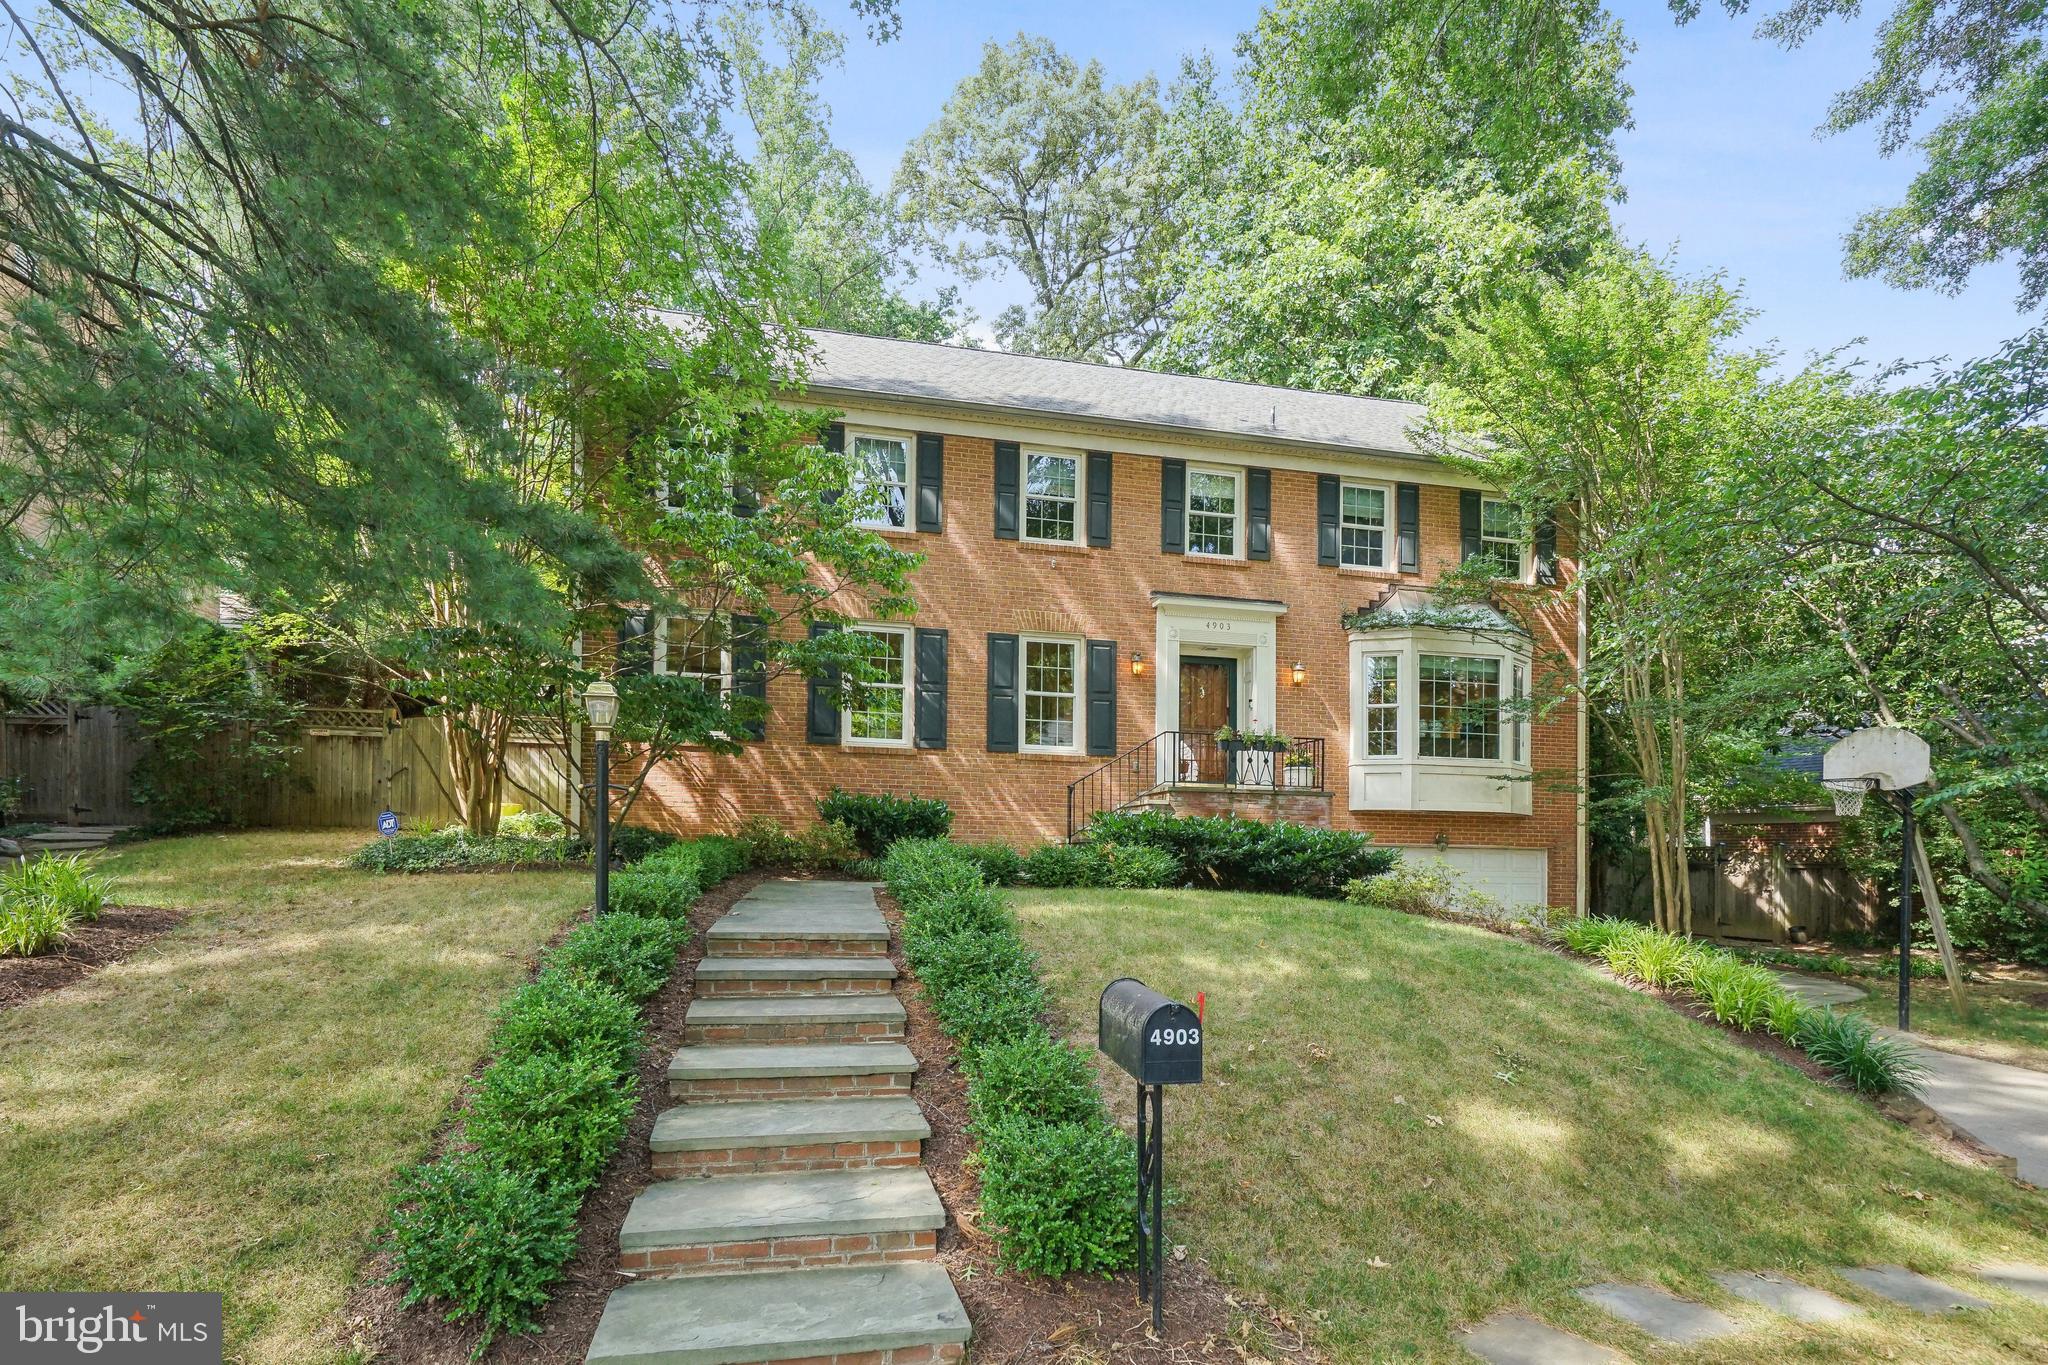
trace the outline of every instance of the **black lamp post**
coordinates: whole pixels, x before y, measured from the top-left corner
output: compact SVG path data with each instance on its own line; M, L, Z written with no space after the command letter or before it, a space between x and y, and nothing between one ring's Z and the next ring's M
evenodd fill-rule
M606 680L600 679L588 685L583 699L595 743L595 802L596 826L594 846L595 866L595 915L602 915L608 911L609 831L609 735L617 716L619 701L616 689Z

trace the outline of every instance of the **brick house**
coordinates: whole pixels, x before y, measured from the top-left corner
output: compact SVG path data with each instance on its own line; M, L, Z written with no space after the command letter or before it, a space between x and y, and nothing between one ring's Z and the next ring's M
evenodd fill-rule
M808 389L786 401L839 412L828 441L888 493L880 533L925 556L911 579L912 617L862 623L891 682L857 709L844 706L829 680L772 679L764 734L737 756L689 754L651 774L633 819L683 833L727 829L756 812L800 823L830 787L936 795L952 805L957 837L1025 845L1062 838L1092 810L1130 802L1330 824L1447 861L1505 901L1581 905L1583 720L1574 694L1534 712L1514 699L1563 695L1581 651L1580 617L1554 530L1522 543L1517 511L1410 442L1417 405L819 331ZM1449 568L1478 555L1499 565L1499 599L1529 610L1433 609L1427 589ZM1304 757L1222 748L1213 733L1221 726L1291 735ZM679 666L730 670L729 659Z

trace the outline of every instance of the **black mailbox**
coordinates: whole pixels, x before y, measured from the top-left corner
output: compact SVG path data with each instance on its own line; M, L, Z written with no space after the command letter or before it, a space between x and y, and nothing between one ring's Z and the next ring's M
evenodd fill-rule
M1202 1027L1195 1011L1132 978L1119 978L1104 988L1099 999L1098 1047L1141 1085L1200 1084L1202 1079Z

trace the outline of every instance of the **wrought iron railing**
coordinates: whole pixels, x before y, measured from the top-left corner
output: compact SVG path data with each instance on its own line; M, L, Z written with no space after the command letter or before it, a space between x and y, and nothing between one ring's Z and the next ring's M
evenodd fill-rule
M1200 786L1260 790L1326 790L1325 741L1321 738L1294 740L1285 749L1218 741L1211 732L1163 731L1068 785L1067 833L1070 841L1099 813L1124 809L1156 791Z

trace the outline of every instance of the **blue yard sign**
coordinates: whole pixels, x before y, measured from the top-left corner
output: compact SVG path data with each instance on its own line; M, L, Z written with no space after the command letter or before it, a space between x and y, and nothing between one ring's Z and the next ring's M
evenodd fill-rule
M395 837L399 833L400 824L399 817L393 811L385 810L378 815L376 823L377 830L380 836L387 838Z

